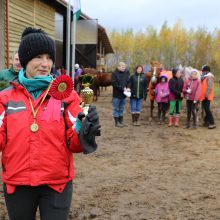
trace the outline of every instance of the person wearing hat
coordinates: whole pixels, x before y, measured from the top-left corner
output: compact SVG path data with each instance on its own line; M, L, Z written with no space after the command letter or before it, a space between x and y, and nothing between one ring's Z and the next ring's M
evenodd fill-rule
M169 87L170 93L169 97L170 103L170 107L169 114L170 112L169 122L168 126L170 127L173 125L174 115L174 111L175 113L175 126L178 127L179 125L179 121L180 113L182 105L183 93L183 88L184 82L182 78L181 77L181 73L179 69L180 68L174 68L172 69L172 73L173 77L169 80Z
M21 69L22 68L20 62L18 54L18 51L15 51L12 55L12 64L10 68L9 69L5 69L0 71L0 91L10 86L10 82L13 81L17 80L18 76L18 73Z
M168 78L166 74L162 74L159 79L159 83L157 85L155 89L155 95L156 101L158 104L158 124L160 125L165 123L165 119L167 108L168 110L169 94L170 93L169 91Z
M42 220L67 220L71 203L72 195L72 181L74 177L74 170L72 153L84 152L86 154L90 153L96 150L97 146L95 138L100 128L98 114L94 106L90 107L88 115L84 118L77 93L70 88L70 95L62 100L58 100L50 91L53 80L50 74L52 66L55 60L55 45L53 40L42 30L29 27L24 30L18 51L21 64L23 68L19 73L17 82L13 82L11 87L5 90L0 93L0 150L2 153L2 178L4 191L4 195L9 217L12 220L34 220L38 206Z
M210 129L212 129L216 128L216 126L213 115L210 109L210 105L214 98L214 76L211 72L211 68L209 66L205 65L202 68L202 86L200 100L202 102L202 106L205 112L204 122L204 126L206 126Z

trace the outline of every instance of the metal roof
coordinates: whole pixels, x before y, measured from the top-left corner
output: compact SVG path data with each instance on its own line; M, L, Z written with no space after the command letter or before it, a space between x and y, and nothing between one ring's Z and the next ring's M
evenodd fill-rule
M98 41L101 41L105 48L105 54L112 53L114 53L113 49L107 34L105 28L103 28L103 27L99 25L98 30Z
M98 41L101 42L102 42L102 44L105 48L105 54L112 53L114 53L112 46L106 31L104 27L99 24L98 25ZM81 13L80 18L83 19L92 19L89 16L83 13Z

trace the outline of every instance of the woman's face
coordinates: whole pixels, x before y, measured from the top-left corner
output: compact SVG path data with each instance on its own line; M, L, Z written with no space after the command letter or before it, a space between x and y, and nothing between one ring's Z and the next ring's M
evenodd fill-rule
M181 72L179 71L177 71L176 76L178 78L182 77L181 76Z
M124 72L126 68L126 65L122 64L121 63L118 67L119 71Z
M193 78L191 79L196 79L197 77L197 73L196 72L192 72L191 77Z
M164 83L166 82L166 80L163 76L163 78L161 78L161 82Z
M29 61L26 67L26 74L27 78L34 78L36 76L47 76L51 71L51 67L52 69L53 62L49 55L47 54L43 54L36 56L36 57Z
M16 53L13 58L13 67L15 71L19 72L21 69L22 68L20 62L19 58L18 53Z
M137 73L140 73L138 74L142 73L142 67L138 67L137 69Z

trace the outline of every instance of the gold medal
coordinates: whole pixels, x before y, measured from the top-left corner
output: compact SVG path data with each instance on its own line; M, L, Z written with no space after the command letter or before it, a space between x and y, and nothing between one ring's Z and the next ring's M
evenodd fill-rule
M61 82L58 86L58 91L60 92L64 92L67 88L67 84L65 82Z
M37 132L39 129L38 124L34 123L32 125L31 123L30 130L33 132Z
M37 132L39 130L39 126L38 125L35 121L36 121L38 111L45 99L48 93L51 86L51 84L50 84L46 92L39 105L37 109L35 110L32 102L30 98L31 97L28 97L29 99L30 104L33 116L34 121L33 124L30 125L30 130L33 132Z

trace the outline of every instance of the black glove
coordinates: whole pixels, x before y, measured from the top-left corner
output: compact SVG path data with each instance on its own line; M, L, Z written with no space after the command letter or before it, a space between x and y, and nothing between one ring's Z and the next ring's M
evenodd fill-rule
M92 105L89 107L88 114L86 117L85 116L83 113L79 113L77 117L81 120L84 116L86 118L84 119L82 123L82 127L79 132L79 138L82 145L84 149L84 153L87 154L94 152L97 148L97 145L95 140L95 136L100 136L100 129L101 127L99 123L99 117L95 106Z

